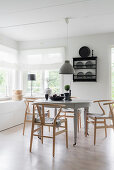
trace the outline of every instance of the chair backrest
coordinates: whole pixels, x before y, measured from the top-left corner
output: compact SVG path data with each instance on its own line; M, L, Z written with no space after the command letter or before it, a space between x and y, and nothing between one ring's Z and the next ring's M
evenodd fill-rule
M25 102L24 100L26 107L25 112L28 113L32 112L30 107L30 103L31 104L36 100L32 99L25 99Z
M26 106L25 112L28 113L32 112L31 111L30 107L30 103L34 102L32 101L34 100L27 100L27 99L24 101Z
M106 114L104 108L103 107L104 103L111 102L113 101L111 100L97 100L92 102L97 103L98 103L99 106L102 111L103 114L105 115Z
M112 119L113 125L113 129L114 127L114 101L109 103L104 103L104 105L108 105L110 110L110 115Z
M38 103L34 103L33 106L33 120L35 120L35 107L36 107L39 114L40 120L42 125L46 124L45 123L45 108L58 108L59 110L57 114L54 119L54 123L55 121L56 123L57 117L58 119L63 107L65 107L65 105L59 104L55 104L51 103L53 104Z
M24 97L25 100L24 100L26 107L26 108L25 112L28 113L33 113L32 106L31 108L32 103L36 100L43 99L45 97Z

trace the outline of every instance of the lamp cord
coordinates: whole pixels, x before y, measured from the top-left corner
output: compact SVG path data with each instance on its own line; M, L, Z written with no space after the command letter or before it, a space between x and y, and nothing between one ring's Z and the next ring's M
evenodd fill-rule
M69 45L68 34L68 30L69 18L65 18L65 21L67 25L67 37L66 41L67 39L66 45L67 43L67 51L66 60L68 60L69 52Z

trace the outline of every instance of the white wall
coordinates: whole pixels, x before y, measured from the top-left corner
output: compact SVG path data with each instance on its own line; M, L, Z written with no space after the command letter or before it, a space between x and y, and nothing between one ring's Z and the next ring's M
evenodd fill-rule
M110 99L110 85L111 87L110 78L110 60L111 62L110 50L112 45L113 47L114 43L114 33L109 33L105 34L100 34L85 36L75 37L69 38L69 55L72 63L72 58L75 57L79 57L78 50L79 52L80 47L84 46L88 46L92 51L93 48L94 52L94 55L98 57L98 72L97 70L98 77L97 82L72 82L72 96L76 96L85 99L95 100L98 99ZM57 47L66 46L66 38L62 39L44 40L38 41L20 42L19 45L19 49L22 50L27 49L40 48ZM64 84L69 84L70 81L72 81L72 77L70 76L64 76L65 82L64 80Z

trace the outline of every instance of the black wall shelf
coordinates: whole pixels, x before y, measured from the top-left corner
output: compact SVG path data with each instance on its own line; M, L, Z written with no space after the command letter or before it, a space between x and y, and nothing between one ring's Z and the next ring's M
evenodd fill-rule
M73 76L73 82L96 82L97 80L97 57L89 57L83 58L79 57L77 58L73 58L73 67L75 71L75 74Z

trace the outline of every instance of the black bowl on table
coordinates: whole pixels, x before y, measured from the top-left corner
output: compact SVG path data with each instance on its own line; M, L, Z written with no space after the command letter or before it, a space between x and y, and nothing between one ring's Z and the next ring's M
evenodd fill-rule
M53 101L62 101L64 98L64 96L50 96L50 99Z

